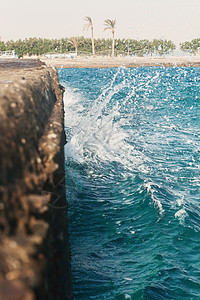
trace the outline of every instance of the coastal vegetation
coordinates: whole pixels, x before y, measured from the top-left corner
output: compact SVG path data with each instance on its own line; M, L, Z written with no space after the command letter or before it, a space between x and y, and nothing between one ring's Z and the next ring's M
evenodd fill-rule
M194 54L195 55L200 52L200 38L196 38L198 39L194 39L190 42L186 41L186 42L180 44L180 49L185 52Z
M92 18L86 15L83 20L86 22L83 26L83 30L91 30L91 39L83 36L78 36L67 38L54 39L40 38L30 38L22 40L20 39L16 41L10 40L6 42L0 40L0 53L6 51L14 51L19 58L23 58L25 56L41 56L47 54L70 54L75 52L76 55L90 55L117 56L142 56L151 55L161 56L167 54L173 54L173 51L176 50L176 46L171 40L163 39L152 39L154 40L143 39L139 40L135 39L115 38L116 19L113 20L109 19L104 20L104 31L108 30L111 31L112 38L94 38L94 28ZM200 53L200 37L192 40L181 43L179 49L187 54L191 54L196 55Z
M5 42L0 42L0 51L9 51L14 50L19 57L37 55L37 56L46 54L47 53L67 53L76 52L80 55L90 55L93 53L92 44L92 39L81 36L80 37L76 37L56 39L36 38L32 38L21 40L14 41L12 40ZM115 39L111 38L109 39L99 38L94 40L95 54L100 55L113 55L113 43L114 45L114 55L135 55L139 56L152 55L154 54L162 56L164 54L172 53L171 52L176 49L175 45L171 40L161 39L155 39L151 41L144 39L140 40L132 39Z

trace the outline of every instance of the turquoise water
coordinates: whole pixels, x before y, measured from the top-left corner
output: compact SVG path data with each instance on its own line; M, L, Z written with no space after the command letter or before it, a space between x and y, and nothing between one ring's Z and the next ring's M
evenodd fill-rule
M74 299L159 299L200 299L200 134L200 68L173 68L151 67L128 69L122 67L117 69L59 69L60 83L65 86L65 127L68 142L65 147L66 163L67 198L70 204L69 215L69 226L71 242Z

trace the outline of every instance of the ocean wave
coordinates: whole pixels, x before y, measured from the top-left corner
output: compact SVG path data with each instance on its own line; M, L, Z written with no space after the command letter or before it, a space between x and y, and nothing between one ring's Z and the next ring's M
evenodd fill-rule
M199 193L200 179L199 173L200 165L199 155L200 151L199 144L200 117L199 102L200 82L194 79L200 77L198 68L140 68L133 69L126 68L110 69L75 69L61 70L59 76L66 89L64 97L65 113L65 127L67 142L65 149L67 198L70 204L69 215L69 226L70 230L75 299L200 299L200 287L197 279L200 273L199 263L200 223Z

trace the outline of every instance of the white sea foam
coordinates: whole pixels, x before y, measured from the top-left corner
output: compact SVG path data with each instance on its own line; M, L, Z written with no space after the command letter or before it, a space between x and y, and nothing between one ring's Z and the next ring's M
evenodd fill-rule
M127 300L131 299L131 296L129 294L125 294L124 296L126 300L127 298Z
M175 143L174 154L179 151L179 140L184 146L186 150L190 146L195 148L198 154L200 150L198 142L194 140L194 132L186 130L179 125L173 123L175 119L165 110L162 120L158 119L149 132L143 129L149 127L148 123L149 117L145 118L145 114L149 115L154 114L154 110L158 109L158 103L151 99L146 91L147 85L150 90L152 82L159 84L159 72L156 71L154 77L149 75L146 82L139 80L137 76L129 78L125 69L119 68L111 77L110 81L104 86L96 98L92 99L76 88L66 87L64 98L65 106L65 122L67 138L68 142L65 149L67 157L75 160L80 163L85 163L89 166L101 165L101 162L110 164L114 162L121 164L124 168L120 174L122 177L133 172L138 172L153 182L145 182L145 187L151 198L151 201L160 217L164 217L165 197L159 197L159 193L153 178L151 179L151 174L162 173L162 179L165 181L172 196L168 198L168 203L173 211L178 210L175 214L176 219L180 217L178 212L185 211L185 198L182 198L182 194L177 195L173 188L174 182L181 180L185 180L182 170L187 168L182 165L182 159L179 160L179 165L172 163L171 153L163 149L170 149L171 145ZM193 156L188 155L187 159L188 163L187 169L191 170L200 168ZM94 172L89 169L88 173L90 177L100 177L101 175ZM175 109L179 99L175 97L170 105ZM124 198L124 204L128 205L132 204L133 199L129 198ZM128 107L131 102L129 113L124 113L123 109ZM159 153L163 156L153 156L154 153ZM196 186L199 186L199 178L197 178ZM120 98L119 95L123 95L123 102ZM144 187L138 193L143 193ZM176 109L181 109L179 104ZM168 97L162 101L169 100ZM141 102L140 94L143 98ZM140 121L143 126L140 127ZM175 175L180 172L179 176Z
M133 235L136 233L134 232L136 231L132 230L129 232Z
M182 198L177 199L177 201L176 201L178 206L180 206L184 204L184 196L180 197Z
M182 209L178 210L175 214L175 218L178 218L179 222L181 225L184 224L185 219L188 215L185 209Z
M150 196L154 205L155 209L158 209L159 215L162 217L164 213L164 210L160 200L154 195L155 191L155 189L151 187L154 186L155 186L155 184L151 182L147 182L145 185L145 187L147 190L147 192Z
M134 279L126 277L124 279L128 281L132 281Z
M137 167L142 172L147 173L148 169L144 162L148 160L147 159L142 152L135 150L134 146L126 141L132 139L129 132L123 131L123 126L127 125L129 121L125 118L120 116L120 105L118 101L112 103L114 95L118 94L126 85L124 81L118 84L114 84L118 73L116 73L108 86L104 88L98 98L88 105L86 110L84 106L84 101L88 102L87 99L83 99L81 94L76 91L74 92L71 88L66 87L64 98L65 108L65 123L67 135L67 144L65 149L67 157L71 157L81 163L86 162L93 162L99 160L106 162L119 162L127 169L132 171ZM134 93L134 89L133 87L128 96L124 99L123 104L131 100L131 98Z

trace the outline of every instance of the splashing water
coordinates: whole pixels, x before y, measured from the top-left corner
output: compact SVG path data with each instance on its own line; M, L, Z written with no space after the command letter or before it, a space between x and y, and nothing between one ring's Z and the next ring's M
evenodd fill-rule
M200 185L200 112L199 108L200 92L200 68L170 68L148 67L134 69L119 68L115 69L61 69L59 73L61 84L65 86L65 122L67 141L65 150L66 164L67 198L70 204L69 216L72 258L72 267L75 299L200 299L200 256L199 252L200 240L200 209L199 205Z

